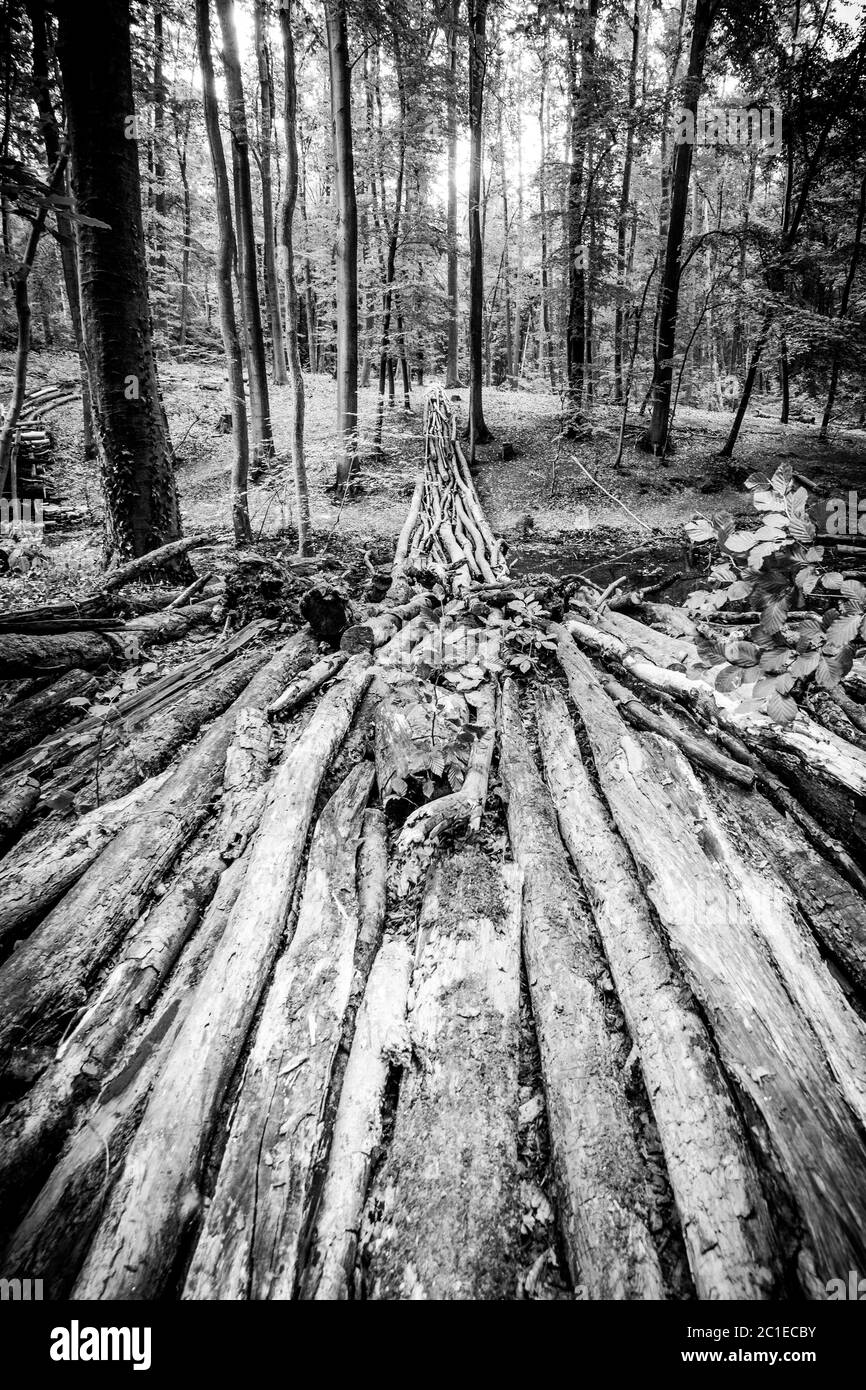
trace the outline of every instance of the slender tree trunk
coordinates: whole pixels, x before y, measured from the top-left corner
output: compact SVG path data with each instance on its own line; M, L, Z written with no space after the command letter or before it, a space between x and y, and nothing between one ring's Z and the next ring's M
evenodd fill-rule
M657 455L666 454L668 446L668 424L670 409L681 270L680 259L688 202L693 146L689 139L675 145L671 184L671 200L662 277L659 290L657 352L654 380L653 412L647 442L649 449ZM717 7L717 0L695 0L691 44L682 110L696 116L707 46Z
M866 215L866 174L864 174L860 186L858 207L854 240L851 257L841 297L838 318L846 319L851 292L856 276L860 257L863 228ZM833 353L828 394L820 429L820 438L826 439L827 431L835 400L838 382L839 359L837 348Z
M279 14L284 56L284 137L286 149L285 189L280 214L280 228L286 301L286 322L288 338L289 366L293 391L292 451L296 506L298 554L303 555L308 548L310 515L304 453L305 389L301 366L298 333L298 298L295 280L293 226L298 191L299 173L297 130L297 92L295 55L291 19L291 0L280 0Z
M586 350L586 281L588 266L587 248L583 245L583 231L586 212L584 205L584 180L590 124L594 113L595 30L598 12L598 0L589 0L587 8L581 12L579 41L580 63L579 81L576 70L578 45L569 33L569 71L571 106L571 143L568 185L568 315L566 335L566 363L570 410L573 416L579 415L583 401Z
M631 183L634 143L634 126L637 91L637 73L640 44L640 0L634 0L634 4L631 28L632 34L632 46L628 82L628 111L617 229L617 293L615 311L614 342L614 403L621 403L623 396L623 372L625 305L628 286L626 277L627 243L627 233L631 196Z
M164 45L163 13L161 4L156 0L153 19L154 61L153 79L154 113L152 174L153 178L153 218L154 272L151 290L151 304L154 335L160 346L165 342L167 303L166 223L165 112Z
M447 216L446 226L447 254L448 339L445 378L445 389L459 386L458 351L458 330L459 318L458 285L457 206L456 164L457 160L457 33L460 0L452 0L447 33L448 51L447 119L448 163Z
M72 187L77 210L93 220L79 224L78 237L82 316L106 506L106 551L122 561L137 557L180 536L181 527L172 448L160 395L152 342L137 143L135 138L128 0L93 0L84 25L79 6L67 0L57 5L60 22L58 45L72 158Z
M13 377L12 396L4 413L0 430L0 495L5 488L14 452L16 430L25 398L30 344L31 319L32 315L29 292L29 282L35 257L47 218L47 204L42 204L32 224L22 260L13 272L14 299L18 331ZM64 151L59 157L50 175L49 192L56 196L64 177L67 156ZM17 497L14 475L11 487L12 500Z
M259 78L261 121L261 141L260 168L264 241L264 287L269 326L271 336L273 381L276 386L288 384L275 250L275 235L271 168L275 111L273 77L267 31L267 18L265 0L255 0L254 13L255 41Z
M515 386L515 370L514 337L512 318L511 282L509 244L510 229L506 164L502 108L504 103L500 100L497 104L497 127L503 223L503 245L502 268L505 340L505 374L509 386Z
M319 350L317 324L317 306L313 283L309 249L310 242L307 212L306 191L307 182L304 144L299 131L298 140L298 149L300 165L299 176L298 198L304 232L304 301L307 336L308 363L311 374L317 373L319 368Z
M470 277L470 312L469 316L470 370L469 427L470 462L474 464L476 446L489 441L492 437L485 423L483 411L483 328L484 301L483 284L483 244L480 215L484 85L487 59L486 38L487 0L467 0L469 25L469 121L470 143L469 205Z
M182 188L183 206L183 231L181 269L181 289L179 315L178 346L186 346L189 315L189 285L192 229L191 212L191 196L188 173L186 150L178 151L178 162Z
M232 145L239 266L246 338L254 464L259 464L274 454L266 361L258 287L258 276L251 183L248 129L236 28L234 0L215 0L223 44L222 52Z
M235 539L240 544L252 538L248 507L249 442L244 380L243 356L235 313L232 272L235 255L235 241L232 219L230 189L220 129L219 114L211 47L209 0L197 0L196 11L198 48L201 73L204 118L213 169L218 240L216 270L220 323L230 388L233 449L231 488L232 517Z
M382 163L384 139L381 123L381 94L379 90L378 58L376 77L376 99L379 111L378 168L379 195L382 218L388 238L384 266L382 293L382 323L379 368L377 413L373 446L375 457L381 456L386 383L388 387L390 405L394 405L394 377L390 335L393 300L393 289L404 185L406 145L406 101L399 36L395 25L393 34L395 67L399 98L399 118L398 155L393 218L389 221L387 212L384 170ZM376 178L375 167L372 178Z
M55 213L64 283L76 350L78 355L82 397L83 444L85 459L93 458L95 449L90 391L82 328L75 231L73 220L58 206ZM44 0L28 0L27 8L32 31L34 98L39 115L48 168L52 171L60 157L61 145L58 123L51 100L49 82L49 37ZM68 186L68 166L65 180Z
M350 480L357 447L358 401L357 209L355 192L351 102L351 82L348 49L346 0L325 0L325 7L330 83L330 94L337 187L336 281L337 301L337 390L338 424L343 446L336 473L336 487L345 488Z
M541 254L541 306L539 344L539 370L542 376L548 373L552 390L556 390L556 375L551 333L549 250L549 232L546 193L547 119L546 109L549 74L549 29L545 29L541 62L538 122L539 130L539 169L538 173L540 248Z

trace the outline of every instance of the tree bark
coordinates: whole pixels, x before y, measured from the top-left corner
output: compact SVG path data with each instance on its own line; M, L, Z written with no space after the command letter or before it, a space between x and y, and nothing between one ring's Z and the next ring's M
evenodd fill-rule
M482 159L484 85L487 61L486 28L487 0L467 0L469 28L469 122L470 144L469 193L470 291L469 322L470 377L468 433L469 437L470 463L474 466L476 446L489 441L492 437L484 420L483 405L483 322L484 314L483 259L484 251L480 216Z
M78 225L79 274L83 325L106 506L106 550L124 560L139 556L181 535L181 526L172 450L159 390L152 342L131 69L129 0L96 0L83 25L78 6L67 0L58 5L60 24L58 46L72 154L72 187L77 211L92 220Z
M670 410L681 272L681 253L688 202L693 150L693 143L687 139L675 145L671 178L670 216L668 224L657 311L658 326L653 391L653 412L646 445L654 454L665 455L668 449L668 426ZM707 48L719 0L695 0L690 53L681 106L682 111L696 118Z
M447 144L448 172L446 225L447 263L448 332L445 373L445 389L452 389L459 386L458 353L459 310L458 291L457 196L456 164L457 160L457 30L459 19L460 0L451 0L447 31L448 61L446 97L447 101Z
M516 688L510 680L503 689L500 768L508 798L508 824L515 860L524 872L523 948L542 1062L561 1223L573 1282L585 1285L589 1298L656 1299L664 1296L663 1278L648 1225L644 1166L634 1137L623 1078L605 1016L606 1008L600 985L604 964L588 913L574 884L548 792L537 770L524 733Z
M342 451L337 465L336 482L337 489L345 489L350 481L357 448L358 398L357 208L355 190L351 103L351 71L348 52L346 0L325 0L326 27L329 65L331 110L337 187L337 224L336 247L337 281L337 368L338 428L342 442Z
M298 194L299 180L296 67L291 15L291 0L280 0L279 16L284 58L284 104L283 113L286 166L283 197L280 209L280 240L282 252L289 368L293 393L292 438L291 442L297 530L297 554L304 557L309 547L310 512L304 448L305 414L305 385L301 366L298 328L299 308L294 259L294 216ZM311 304L308 297L307 327L310 370L315 371L314 326L310 320Z
M585 770L565 702L558 692L546 687L539 691L539 736L543 762L565 843L588 894L625 1017L640 1055L645 1084L654 1112L679 1213L692 1276L699 1299L767 1299L779 1290L780 1258L775 1235L748 1141L702 1018L660 938L626 850Z
M265 297L271 338L273 381L275 385L287 385L288 380L275 252L276 247L271 169L275 112L274 86L267 32L265 0L254 0L254 29L259 81L261 130L260 149L260 169L264 247L263 252Z
M196 0L198 49L201 74L204 116L213 170L218 240L216 263L216 276L221 330L229 382L233 444L231 487L232 520L236 544L242 544L252 539L248 502L249 444L245 390L243 354L236 319L232 278L236 249L228 179L219 121L219 112L211 50L209 0Z
M432 868L422 903L408 1027L410 1050L402 1075L393 1138L372 1190L362 1239L368 1299L490 1299L514 1298L514 1266L519 1224L517 1146L521 872L513 865L496 865L478 848L446 857Z
M355 658L338 684L323 697L307 727L288 752L275 779L250 858L245 881L216 952L162 1070L158 1090L153 1094L76 1286L76 1298L149 1297L163 1289L175 1259L177 1243L192 1214L190 1197L196 1190L217 1117L283 937L319 787L333 755L343 738L370 677L368 658Z
M235 20L234 0L215 0L223 44L222 54L231 133L238 244L238 260L245 322L254 463L259 464L273 456L274 450L265 354L258 286L258 274L251 183L248 128Z

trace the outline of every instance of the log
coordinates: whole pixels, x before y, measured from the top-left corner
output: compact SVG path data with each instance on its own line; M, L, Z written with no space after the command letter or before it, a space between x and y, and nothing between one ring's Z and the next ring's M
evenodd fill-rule
M348 651L338 651L327 655L315 663L295 681L291 682L284 692L270 705L267 712L271 718L278 716L286 717L292 713L307 699L339 673L348 658Z
M720 776L733 781L746 788L754 786L755 774L753 769L725 755L707 739L700 735L686 730L665 712L656 713L638 701L630 691L610 677L602 681L605 691L617 705L624 716L637 727L671 739L686 755L690 761Z
M74 718L78 707L67 702L71 700L85 700L95 688L96 682L94 675L79 669L71 669L47 687L24 699L17 701L3 711L3 726L0 730L0 762L7 762Z
M84 631L36 636L13 633L0 634L0 679L10 679L37 674L55 675L71 668L96 669L125 658L123 648L110 634Z
M146 1297L165 1285L181 1234L197 1207L196 1189L217 1116L280 944L321 779L350 722L371 674L366 658L350 660L341 679L322 699L305 730L287 752L274 781L257 836L251 846L245 882L215 954L161 1073L160 1088L152 1097L76 1287L78 1297Z
M657 930L627 852L591 782L582 761L565 702L556 690L541 688L538 695L539 742L546 779L551 790L563 839L586 889L629 1030L639 1051L646 1089L652 1106L681 1223L689 1264L699 1299L767 1299L780 1289L780 1254L754 1160L707 1029Z
M312 1252L304 1273L301 1298L320 1300L344 1300L354 1292L354 1267L363 1209L375 1156L383 1141L383 1105L387 1083L394 1068L406 1066L410 1055L406 1008L413 960L406 944L398 938L387 940L375 959L357 1019L355 1033L343 1081L330 1148L328 1166L312 1237Z
M285 644L186 756L133 824L123 829L0 971L0 1055L8 1057L10 1048L49 1037L81 1006L93 975L140 913L142 906L206 816L222 780L225 759L238 710L246 706L264 707L310 654L310 638L301 632Z
M540 1051L550 1127L552 1153L566 1255L573 1282L586 1287L589 1298L654 1299L664 1297L663 1277L647 1223L647 1195L644 1165L634 1137L622 1073L607 1026L602 981L606 970L588 913L574 883L550 798L526 742L515 684L507 680L502 695L500 771L508 798L508 827L515 859L524 873L523 950Z
M18 778L7 784L0 791L0 844L12 835L34 810L39 800L41 792L40 784L34 779L26 776Z
M125 824L134 818L170 776L168 771L149 780L116 802L110 802L60 825L53 819L41 822L25 834L0 863L0 943L4 943L14 933L19 933L48 910L82 875Z
M110 593L139 578L144 574L169 567L173 568L177 560L186 555L193 548L208 544L213 540L212 536L204 534L173 541L129 562L109 573L102 586L102 593Z
M315 829L296 931L279 963L267 995L238 1098L214 1193L192 1258L183 1296L188 1299L292 1298L302 1261L305 1222L316 1164L323 1150L320 1125L351 992L353 961L359 924L356 866L365 806L373 781L373 765L364 762L352 771L325 807Z
M215 607L215 599L207 600L178 610L164 609L156 613L139 616L125 624L124 632L137 634L142 641L153 643L167 643L183 637L194 627L210 621Z
M117 799L133 789L138 783L155 775L168 765L181 747L194 739L202 727L221 715L242 692L267 659L267 649L260 647L240 652L230 663L221 667L202 684L189 690L169 708L162 708L144 722L128 729L123 720L113 721L106 729L105 737L44 784L42 798L73 794L77 804L84 806Z
M24 1186L30 1191L72 1124L77 1108L101 1087L120 1050L142 1016L149 1011L161 987L212 898L228 861L239 858L264 809L263 784L267 772L270 729L262 710L242 709L238 714L233 740L226 757L222 804L213 841L219 846L228 843L231 852L225 856L208 846L199 850L149 912L132 929L119 959L89 1001L87 1011L57 1051L55 1060L0 1124L0 1205L6 1204L13 1193L18 1198Z
M192 598L200 594L204 590L212 576L212 571L206 571L165 604L166 610L174 610L189 604Z
M247 861L245 856L228 867L200 927L172 975L165 997L153 1020L146 1021L130 1054L103 1087L97 1102L84 1117L60 1159L15 1232L4 1254L4 1268L40 1269L51 1299L68 1297L109 1192L122 1166L161 1066L172 1047L191 1005L196 987L207 968L246 875Z
M221 803L214 839L221 858L228 863L240 857L258 827L266 799L265 783L268 778L272 740L272 728L264 711L257 707L245 707L237 713L233 737L226 756Z
M635 648L659 666L685 668L700 664L700 656L694 641L685 637L675 638L655 630L623 613L603 609L593 613L593 619L602 630L618 637L629 646Z
M840 789L859 798L866 798L866 754L822 727L801 712L791 724L781 727L776 725L764 714L740 709L736 700L720 692L701 680L694 679L675 670L662 668L631 650L621 639L582 622L572 620L566 625L569 633L590 649L617 661L638 680L685 703L708 718L718 720L723 726L754 747L765 758L781 754L798 768L805 781L819 774L831 791Z
M422 906L408 1025L412 1052L402 1076L393 1136L383 1165L373 1185L362 1238L367 1298L497 1300L514 1297L519 1229L517 1156L521 874L514 865L496 865L477 847L437 862L430 874Z
M774 875L783 881L796 898L805 919L825 950L860 991L866 994L866 901L839 872L818 853L795 820L782 813L761 792L745 797L710 783L707 789L710 799L718 810L730 817L741 827L744 843L771 865Z
M421 593L406 603L390 608L385 608L379 613L370 615L364 622L347 628L341 639L341 649L348 653L372 651L394 636L400 627L422 613L429 613L435 605L433 597L427 593Z
M826 980L814 974L815 962L804 934L739 855L687 763L670 742L646 734L638 741L619 717L585 657L561 634L558 651L590 741L601 785L618 827L632 854L675 957L714 1034L722 1061L740 1096L754 1137L776 1176L792 1198L800 1222L798 1272L806 1294L820 1298L835 1270L861 1267L866 1251L860 1218L866 1199L866 1147L850 1102L857 1102L857 1073L864 1055L848 1056L848 1038L855 1025L834 999L831 1025L826 1013L830 998ZM828 1027L839 1025L838 1041L828 1036Z

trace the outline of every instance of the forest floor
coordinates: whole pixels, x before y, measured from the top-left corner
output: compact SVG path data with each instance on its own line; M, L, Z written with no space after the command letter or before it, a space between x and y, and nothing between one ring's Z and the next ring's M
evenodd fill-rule
M563 439L561 398L549 392L495 388L485 391L485 415L494 439L478 452L477 485L493 529L507 540L512 568L518 573L587 573L601 586L629 568L686 571L680 590L698 577L689 573L681 524L697 513L749 511L748 499L719 452L730 424L730 413L679 408L675 451L664 465L635 448L641 422L635 410L630 419L622 465L614 469L620 409L597 406L592 424L578 440ZM383 458L378 465L362 455L358 493L341 504L331 490L335 464L335 384L329 376L307 376L306 452L315 547L357 559L365 551L386 566L414 487L421 449L423 388L413 387L413 411L386 409ZM172 361L161 366L161 381L178 464L178 478L185 530L210 531L230 541L229 477L232 436L219 431L229 400L219 365ZM96 464L83 460L78 408L75 403L49 417L56 441L56 485L66 507L82 513L80 524L54 533L28 575L0 587L0 608L88 591L101 566L101 502ZM734 466L771 472L783 461L811 477L827 497L866 487L866 430L837 427L823 444L805 406L789 426L779 425L777 401L757 398L735 452ZM291 468L285 455L291 426L291 388L271 388L271 407L278 458L249 495L255 539L279 543L292 504ZM29 389L75 379L76 363L70 354L36 353L31 360ZM372 387L360 391L361 440L372 438L377 393ZM8 394L11 355L0 354L0 400ZM454 411L465 421L468 391L450 392ZM613 493L643 524L638 524L600 489ZM510 445L514 456L502 462L502 444Z

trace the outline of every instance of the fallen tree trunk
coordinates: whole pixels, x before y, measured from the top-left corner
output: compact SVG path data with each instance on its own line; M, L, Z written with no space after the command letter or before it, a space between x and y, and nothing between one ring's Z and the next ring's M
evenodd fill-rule
M97 684L93 675L79 669L71 669L44 689L25 699L17 701L3 710L3 725L0 731L0 762L7 762L74 718L77 706L68 704L70 700L86 700Z
M519 1221L517 1148L521 874L514 865L493 866L485 852L475 849L453 855L435 864L424 893L408 1023L412 1053L402 1074L394 1133L370 1197L362 1240L368 1299L493 1299L514 1297Z
M391 608L387 608L366 618L364 622L347 628L341 639L341 650L350 653L372 651L386 642L406 623L420 614L431 612L436 605L432 595L425 592L417 595L406 603Z
M677 1206L695 1289L700 1299L767 1299L780 1287L780 1258L770 1217L747 1140L705 1026L660 937L629 858L583 766L565 700L552 689L540 689L538 708L539 746L564 840L588 894L628 1027L639 1050L646 1089L652 1105Z
M338 674L348 659L348 651L338 651L327 655L315 663L300 677L291 683L286 689L268 708L268 715L273 718L279 715L285 717L292 713L307 699Z
M846 1101L856 1099L855 1058L846 1058L845 1015L835 1008L840 1025L838 1049L828 1037L823 1002L803 1011L802 1002L813 998L813 958L780 915L760 879L739 857L689 767L671 744L648 734L639 742L621 721L585 657L560 631L559 653L592 747L599 778L618 827L630 849L680 967L711 1026L726 1070L736 1085L765 1158L793 1198L802 1226L798 1273L808 1295L821 1298L834 1271L863 1265L866 1248L858 1215L866 1201L866 1154L861 1129ZM822 979L817 987L828 998Z
M142 784L117 802L109 802L75 819L70 826L50 819L33 827L0 862L0 944L15 932L21 932L57 902L97 858L122 827L132 819L166 781L170 773L166 772Z
M37 674L54 675L72 668L94 669L125 659L123 646L109 634L85 631L38 636L10 633L0 634L0 679L4 680Z
M178 560L194 548L211 543L213 536L205 534L175 540L127 563L110 572L102 585L102 593L111 592L147 574L169 567L173 568Z
M134 823L121 831L74 887L0 970L0 1054L8 1058L13 1047L50 1037L82 1003L95 970L103 963L129 926L137 919L147 898L204 819L219 788L238 710L246 706L265 707L285 682L311 654L309 637L301 632L287 642L180 763Z
M585 1284L590 1298L654 1299L664 1297L664 1283L648 1226L644 1166L634 1138L622 1074L607 1027L601 981L606 970L588 914L577 891L559 835L554 810L527 743L514 682L507 681L502 696L500 769L508 799L508 825L514 856L524 874L523 949L542 1062L554 1165L567 1258L574 1283Z
M263 811L262 785L267 774L270 728L261 710L243 709L238 714L234 737L226 758L222 805L214 838L217 847L227 843L230 851L224 858L218 849L202 848L182 870L166 892L132 930L119 959L91 999L85 1014L59 1048L54 1061L0 1124L0 1208L13 1195L32 1190L71 1125L78 1108L100 1089L120 1050L137 1023L146 1014L212 898L229 858L238 858Z
M706 738L686 730L666 713L655 713L636 699L633 693L611 678L602 681L606 692L629 721L638 727L671 739L684 752L691 762L744 787L751 788L755 781L755 774L752 768L725 755Z
M413 961L407 945L400 939L387 940L375 959L358 1016L331 1140L327 1172L313 1230L311 1255L304 1273L301 1298L321 1300L343 1300L354 1294L354 1268L362 1215L374 1159L383 1139L383 1102L391 1069L404 1066L411 1056L405 1010Z
M345 734L371 674L367 660L359 656L348 663L341 680L324 695L305 730L288 751L274 781L259 831L250 849L246 879L219 946L162 1071L159 1089L151 1100L76 1287L78 1297L146 1297L164 1286L181 1234L197 1206L194 1194L219 1108L249 1030L260 997L278 951L298 873L318 789L327 766Z
M301 1265L305 1220L316 1162L324 1151L320 1125L351 990L353 961L359 924L356 864L364 812L373 779L372 763L356 766L327 804L316 824L296 930L277 968L265 1002L237 1101L213 1196L190 1265L184 1291L185 1299L292 1298ZM251 1181L250 1154L258 1155Z
M39 801L41 790L39 783L35 779L24 776L16 779L0 788L0 844L8 839L31 814Z
M74 795L77 803L86 805L115 800L124 795L138 784L162 771L182 746L190 742L204 726L220 715L239 697L254 675L265 663L268 654L264 647L243 651L229 663L219 668L201 685L190 690L168 709L161 709L136 727L129 730L121 719L106 726L104 738L43 785L43 797Z
M144 1110L147 1099L192 1004L194 992L213 955L246 875L246 856L227 868L198 932L171 977L165 998L153 1021L146 1024L129 1056L103 1087L97 1102L88 1112L4 1251L4 1269L39 1269L51 1299L67 1298L112 1186L118 1176Z

